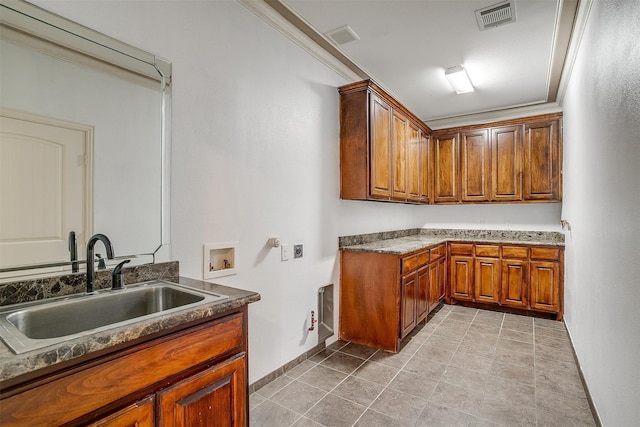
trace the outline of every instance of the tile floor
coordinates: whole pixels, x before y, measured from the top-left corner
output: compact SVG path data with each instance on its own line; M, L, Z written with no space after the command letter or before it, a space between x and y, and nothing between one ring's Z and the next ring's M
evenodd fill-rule
M595 426L576 366L563 322L446 305L403 341L403 349L396 354L341 341L337 342L288 371L250 396L250 427L312 426L385 426Z

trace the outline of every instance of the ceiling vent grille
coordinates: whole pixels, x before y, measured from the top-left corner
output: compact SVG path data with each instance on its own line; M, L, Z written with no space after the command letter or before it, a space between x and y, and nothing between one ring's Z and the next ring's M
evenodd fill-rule
M361 39L349 25L346 25L327 32L325 35L332 41L337 45L340 45Z
M513 0L509 0L475 11L477 21L480 30L483 31L487 29L511 23L516 21L515 5Z

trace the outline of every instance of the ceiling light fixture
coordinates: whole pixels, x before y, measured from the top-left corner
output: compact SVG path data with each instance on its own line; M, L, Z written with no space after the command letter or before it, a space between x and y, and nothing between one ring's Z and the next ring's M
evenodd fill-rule
M445 74L449 82L457 94L467 93L475 90L463 66L459 65L446 69Z

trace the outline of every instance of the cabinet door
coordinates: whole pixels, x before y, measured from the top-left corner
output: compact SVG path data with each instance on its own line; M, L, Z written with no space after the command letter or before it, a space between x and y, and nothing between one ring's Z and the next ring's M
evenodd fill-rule
M209 427L242 427L248 424L246 412L247 402L247 389L245 365L245 359L244 354L239 357L233 358L203 371L157 393L158 403L158 423L164 427L189 427L199 425L205 425Z
M525 124L524 169L524 200L561 200L561 190L560 169L561 159L559 134L560 120L554 120L546 122Z
M431 164L430 137L422 131L420 131L419 141L420 147L419 173L420 193L420 198L422 202L427 203L431 200Z
M530 282L531 296L530 307L533 309L554 312L559 312L559 286L560 282L559 273L559 262L531 261L530 266Z
M427 265L418 270L417 275L417 322L420 322L425 319L431 308L433 296L431 296L430 285L429 278L430 280L429 266Z
M451 294L451 297L460 300L473 300L473 257L459 256L451 256L450 261Z
M441 301L445 298L447 274L446 273L446 257L443 256L437 263L437 296L433 309Z
M408 126L407 164L407 199L411 201L421 201L421 189L420 185L421 181L421 164L420 166L421 158L420 156L421 152L421 130L413 123L409 121Z
M458 173L458 133L452 134L440 135L433 138L434 192L434 201L437 203L448 203L459 202L460 198L459 192Z
M498 259L490 258L475 258L474 285L475 301L478 302L499 303L500 274L500 262Z
M150 396L113 414L93 423L86 425L89 427L154 427L154 397Z
M528 308L528 261L520 260L506 260L502 259L502 265L501 286L502 290L500 298L502 305L519 308Z
M487 130L476 130L478 131L463 132L460 137L461 171L461 197L462 201L489 201L490 159L491 154Z
M375 198L391 198L391 135L390 131L391 115L391 107L380 98L371 93L370 105L371 113L370 158L370 195Z
M416 325L416 306L416 284L417 276L416 272L402 277L401 304L401 331L400 338L404 338Z
M492 171L491 200L496 201L522 201L522 126L505 126L507 127L493 128L491 131L491 149Z
M400 112L392 109L392 194L392 198L399 200L407 200L407 157L408 135L408 120L406 116Z

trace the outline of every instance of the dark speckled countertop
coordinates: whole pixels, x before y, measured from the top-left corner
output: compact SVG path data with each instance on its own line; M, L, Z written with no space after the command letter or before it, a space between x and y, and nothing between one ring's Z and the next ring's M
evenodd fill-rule
M524 244L531 245L564 246L564 234L557 232L531 231L501 230L474 230L452 229L412 229L343 237L339 237L339 246L341 250L352 251L383 253L402 255L417 251L431 246L450 241L505 244Z
M0 382L56 364L84 356L97 351L136 340L149 335L160 333L165 330L172 329L179 325L207 318L226 311L235 309L260 300L259 293L214 284L197 280L180 277L177 282L181 285L228 296L228 299L207 304L196 305L168 314L160 315L131 324L106 330L90 335L60 342L59 344L19 354L15 354L0 340Z

